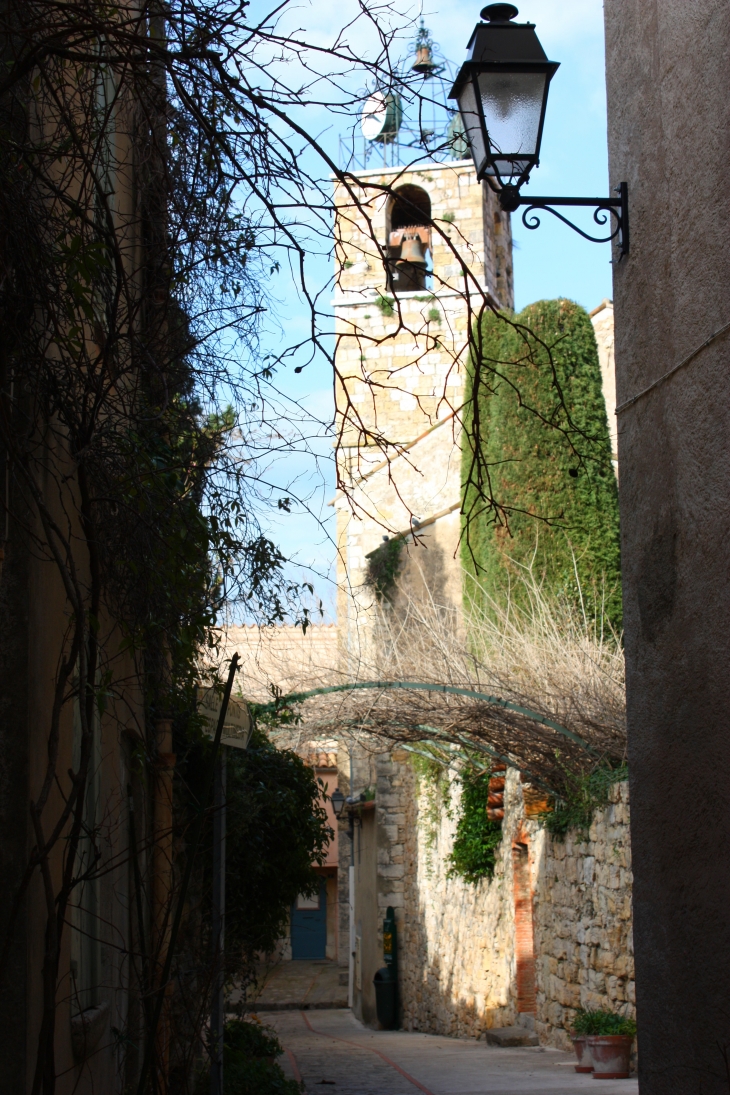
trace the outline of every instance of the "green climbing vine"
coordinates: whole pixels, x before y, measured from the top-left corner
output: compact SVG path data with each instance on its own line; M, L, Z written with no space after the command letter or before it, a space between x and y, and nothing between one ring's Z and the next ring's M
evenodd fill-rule
M596 810L604 808L609 804L611 786L628 778L628 770L626 766L611 767L606 764L602 764L591 772L584 774L565 769L567 791L564 798L555 800L553 809L541 817L542 824L558 841L563 841L569 830L574 830L579 837L586 838Z
M365 579L365 584L372 588L378 601L391 601L395 590L397 580L403 565L403 550L405 541L402 535L391 539L384 540L380 546L368 555Z
M418 782L419 814L425 831L426 865L427 876L432 877L439 830L443 816L453 817L452 784L458 782L461 788L455 839L447 860L447 878L462 877L466 882L473 883L493 876L497 850L502 838L502 825L488 820L486 811L490 770L470 760L459 761L460 768L452 778L454 758L437 746L421 743L411 758Z
M502 828L500 824L488 820L486 812L490 771L466 769L458 775L462 790L456 834L449 860L448 878L458 876L470 883L475 883L484 878L491 878L494 872L497 848L502 840Z
M416 774L419 806L419 821L422 817L425 834L426 864L427 877L432 877L434 866L434 855L436 850L440 825L444 814L450 817L451 805L451 783L448 769L437 755L436 750L431 751L425 744L422 752L412 755L412 763Z

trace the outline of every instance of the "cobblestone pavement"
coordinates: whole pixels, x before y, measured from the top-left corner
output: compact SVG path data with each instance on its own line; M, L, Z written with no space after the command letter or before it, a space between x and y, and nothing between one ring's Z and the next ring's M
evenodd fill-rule
M560 1051L540 1048L507 1049L488 1046L483 1042L404 1032L373 1031L360 1024L348 1010L298 1012L288 1011L265 1017L277 1031L287 1053L282 1064L288 1075L304 1081L308 1095L332 1090L333 1095L428 1095L589 1095L638 1095L637 1080L595 1081L592 1076L574 1073L574 1057Z
M258 971L260 990L253 1003L253 1011L272 1011L298 1009L345 1008L347 1004L347 984L340 985L341 974L346 980L347 972L328 960L284 961L272 967L261 967ZM231 1002L236 1003L235 999L231 995Z

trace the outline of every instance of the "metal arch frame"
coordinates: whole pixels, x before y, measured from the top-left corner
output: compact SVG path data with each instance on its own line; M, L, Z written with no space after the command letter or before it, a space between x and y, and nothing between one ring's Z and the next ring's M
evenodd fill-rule
M524 207L521 218L524 226L531 230L537 229L541 222L535 211L540 210L548 211L588 241L599 243L618 241L619 256L622 258L629 253L629 231L628 186L626 182L622 182L614 189L618 197L596 198L525 196L519 194L507 201L511 211ZM615 224L610 234L602 237L592 236L557 211L556 207L586 207L594 209L593 218L597 225L605 225L611 216L615 219Z
M356 690L412 690L427 691L462 696L484 702L520 714L529 719L554 730L596 757L600 755L594 748L579 735L558 723L530 709L503 699L471 689L450 685L434 684L429 682L389 681L374 680L321 687L302 692L291 693L267 704L249 704L250 709L256 714L275 711L288 703L297 703L316 696Z

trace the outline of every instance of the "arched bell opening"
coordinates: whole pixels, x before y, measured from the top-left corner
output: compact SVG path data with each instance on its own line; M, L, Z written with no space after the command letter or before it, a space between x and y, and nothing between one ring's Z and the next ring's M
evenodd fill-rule
M387 218L387 246L389 281L389 288L395 293L427 289L430 277L431 229L431 203L428 193L418 186L406 184L396 190L390 203Z

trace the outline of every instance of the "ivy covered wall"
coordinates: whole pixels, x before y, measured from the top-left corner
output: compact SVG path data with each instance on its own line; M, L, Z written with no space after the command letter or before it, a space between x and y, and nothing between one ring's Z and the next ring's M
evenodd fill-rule
M589 316L582 307L568 300L545 300L528 306L509 323L491 313L483 319L480 360L471 362L467 384L467 416L462 445L462 483L465 517L462 551L463 564L492 597L502 597L508 572L533 563L535 575L545 580L548 590L577 596L576 570L589 613L597 613L605 590L607 618L620 627L621 607L618 500L595 335ZM497 515L486 500L491 497L503 508Z

